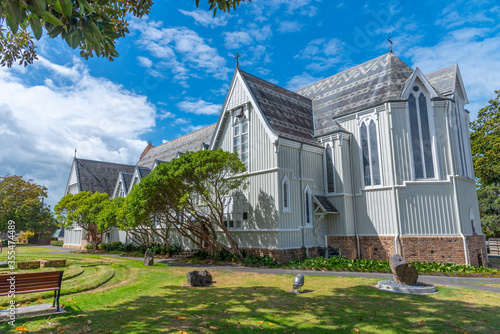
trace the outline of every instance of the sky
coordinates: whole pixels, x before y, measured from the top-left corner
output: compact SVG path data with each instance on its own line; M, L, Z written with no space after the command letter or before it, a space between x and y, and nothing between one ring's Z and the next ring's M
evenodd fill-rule
M388 37L392 40L394 53L414 69L418 67L425 75L458 62L470 103L467 107L473 120L479 110L497 95L493 91L500 88L500 5L495 1L388 1L384 3L371 1L299 0L255 0L243 3L231 14L218 12L215 19L203 0L197 9L193 0L156 0L148 17L130 20L130 34L118 40L116 47L119 55L113 62L100 58L83 59L62 40L45 37L36 42L39 59L27 67L0 68L0 175L21 175L47 187L49 191L48 202L53 206L63 196L76 148L78 158L130 164L135 164L149 141L157 145L216 122L236 65L235 54L240 53L240 67L247 72L286 88L295 90L387 53L389 49Z

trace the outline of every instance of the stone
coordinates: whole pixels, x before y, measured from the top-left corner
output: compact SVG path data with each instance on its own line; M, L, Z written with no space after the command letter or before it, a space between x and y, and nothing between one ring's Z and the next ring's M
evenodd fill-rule
M153 253L151 249L147 249L144 255L144 265L149 266L153 266L154 264L154 260Z
M418 277L418 273L417 269L413 266L407 263L405 259L399 254L396 254L390 257L390 264L394 279L395 283L406 285L413 285L417 283Z
M203 269L203 270L199 272L202 276L205 276L206 283L209 284L213 283L213 279L211 274L205 269Z
M201 275L200 272L196 271L191 271L187 273L187 283L191 286L206 286L207 284L206 280L206 276Z

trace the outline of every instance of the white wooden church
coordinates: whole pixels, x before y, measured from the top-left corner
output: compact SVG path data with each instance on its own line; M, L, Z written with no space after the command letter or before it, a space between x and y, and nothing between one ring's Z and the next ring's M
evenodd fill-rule
M301 255L318 256L318 250L330 246L347 258L386 259L397 252L409 261L429 261L484 265L487 261L484 236L481 229L468 132L469 116L464 107L468 99L457 64L426 75L419 70L411 68L391 52L293 92L266 81L236 68L217 123L155 147L150 143L135 166L123 165L79 159L74 159L65 193L76 193L83 190L106 192L112 197L127 195L131 188L160 163L167 163L183 152L217 148L237 153L248 169L249 186L245 194L236 196L227 207L227 225L240 246L257 255L270 255L282 262ZM65 232L65 247L84 247L85 232L76 228ZM112 231L105 236L104 241L127 240L124 231ZM180 240L186 248L190 244Z

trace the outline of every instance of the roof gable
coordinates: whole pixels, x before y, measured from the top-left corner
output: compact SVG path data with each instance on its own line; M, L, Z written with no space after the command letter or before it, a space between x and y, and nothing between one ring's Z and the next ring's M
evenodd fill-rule
M458 65L455 64L450 66L434 72L430 73L425 76L434 87L442 94L449 97L455 97L457 86L461 89L465 99L465 103L469 103L465 88Z

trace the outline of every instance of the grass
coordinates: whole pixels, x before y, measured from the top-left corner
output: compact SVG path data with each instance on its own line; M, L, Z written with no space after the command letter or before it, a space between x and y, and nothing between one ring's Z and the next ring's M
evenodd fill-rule
M141 262L101 256L79 254L57 255L34 248L19 248L19 257L67 257L72 266L69 270L77 274L79 267L83 269L82 273L63 282L63 287L71 291L72 279L82 282L106 275L99 268L113 268L114 276L94 289L61 296L61 302L68 312L57 316L36 318L29 320L18 319L15 326L23 326L30 333L83 333L85 324L91 327L91 333L251 333L357 333L456 333L461 331L472 333L500 333L500 299L497 294L468 289L448 287L439 287L440 293L427 296L419 296L387 293L373 288L376 279L340 277L306 276L305 289L313 292L299 295L285 292L291 289L293 275L271 275L210 270L217 283L210 287L194 288L183 286L190 268L169 266L157 263L152 267L144 267ZM7 324L0 324L0 333L15 333L14 328ZM83 266L90 262L107 264L88 267Z

